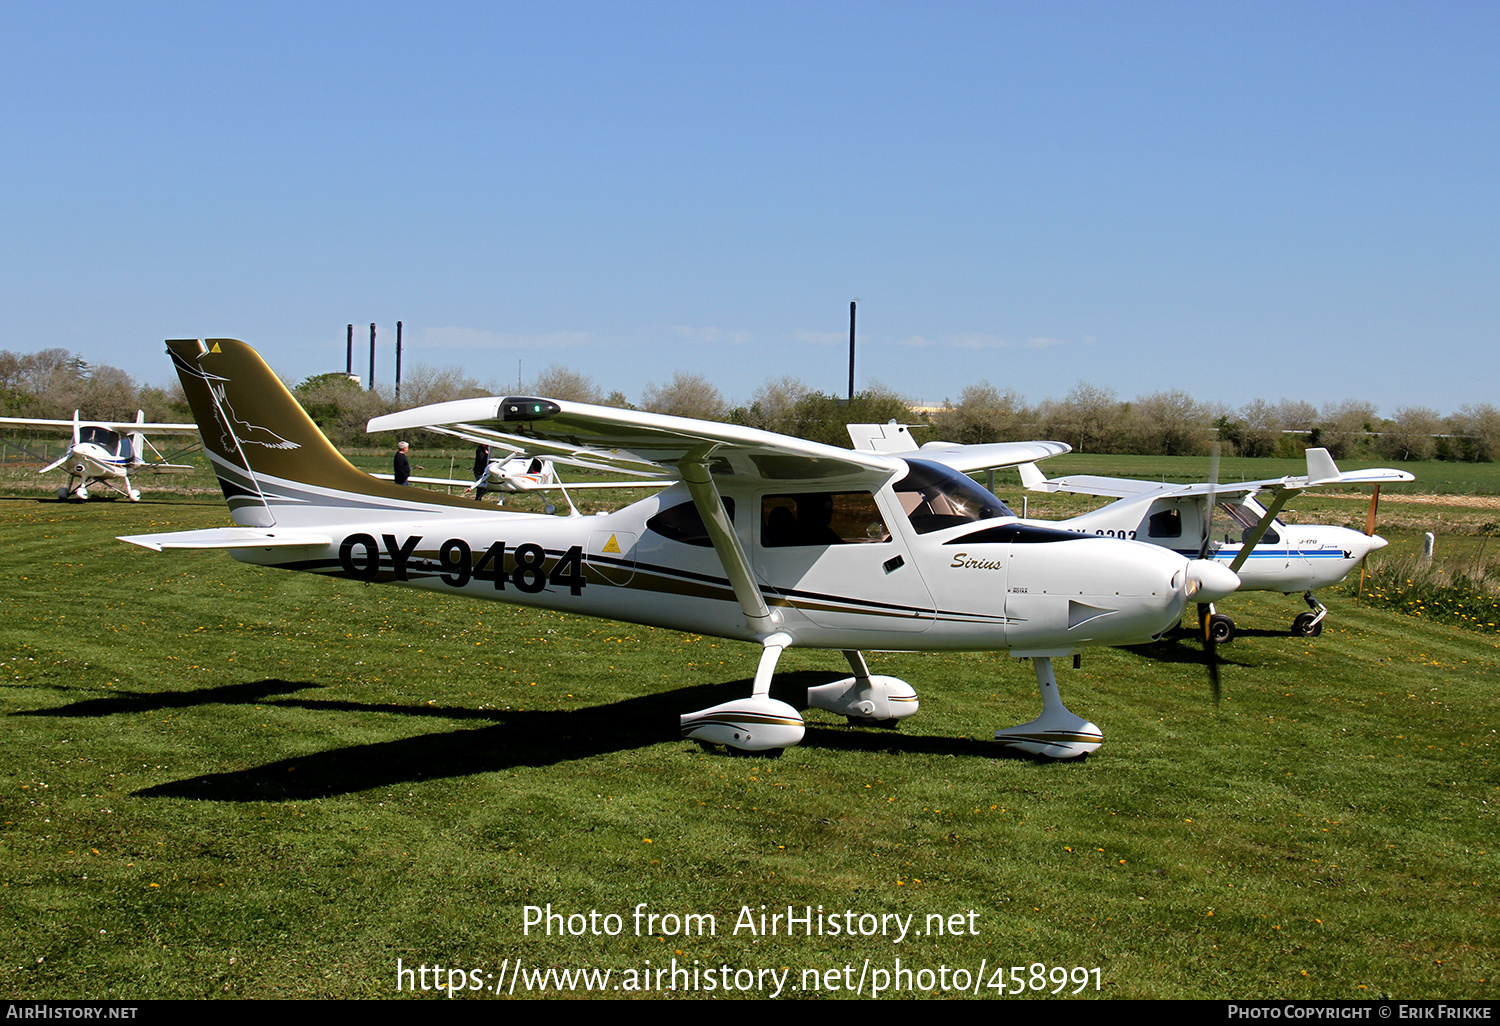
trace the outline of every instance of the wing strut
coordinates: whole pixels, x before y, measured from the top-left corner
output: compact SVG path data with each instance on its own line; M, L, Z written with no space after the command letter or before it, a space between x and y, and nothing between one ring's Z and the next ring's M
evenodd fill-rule
M1275 489L1273 500L1267 505L1265 513L1252 530L1244 536L1239 552L1229 565L1229 569L1237 573L1249 556L1254 547L1258 544L1287 501L1292 497L1301 493L1302 489L1279 489ZM1212 515L1211 508L1207 514Z
M747 558L724 508L722 500L709 470L707 453L700 455L696 453L678 462L679 470L751 629L769 634L773 629L770 611L754 580Z

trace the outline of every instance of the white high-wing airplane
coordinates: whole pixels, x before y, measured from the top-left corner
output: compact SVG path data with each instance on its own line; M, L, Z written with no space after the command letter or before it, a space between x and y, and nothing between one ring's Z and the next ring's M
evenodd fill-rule
M1019 523L1004 505L964 476L967 471L1028 461L1067 449L1058 442L973 446L916 460L849 450L733 425L529 397L477 397L374 418L371 432L441 428L540 457L610 470L671 477L676 483L617 512L587 517L526 513L382 481L355 469L331 446L253 349L238 340L169 340L168 344L237 526L123 538L151 549L223 548L243 562L454 593L758 643L763 648L750 696L682 716L684 737L751 750L779 749L801 741L805 723L797 708L769 696L777 660L788 646L842 650L853 675L808 691L809 704L863 721L891 721L917 712L917 694L905 681L869 673L861 650L1004 650L1033 661L1044 712L1035 721L995 733L1003 745L1056 759L1088 754L1103 742L1100 729L1064 708L1050 662L1086 646L1142 643L1175 626L1188 602L1222 599L1237 587L1236 575L1211 560L1191 560L1163 548Z
M514 452L489 461L483 474L473 482L454 478L410 477L408 483L460 487L480 498L491 492L514 493L560 491L566 494L569 489L581 490L664 487L672 481L658 477L642 477L638 479L609 481L581 480L566 484L559 478L553 459L545 459L518 452ZM472 440L470 432L433 427L428 430ZM393 480L393 475L377 474L380 479Z
M512 493L547 490L558 486L558 479L551 461L530 457L523 454L508 454L502 458L489 461L483 474L475 481L425 476L411 476L407 483L460 487L481 497L488 492ZM375 474L379 479L394 480L391 474Z
M60 500L72 496L82 500L89 499L89 485L103 484L133 501L139 501L141 492L130 483L129 474L141 470L157 473L188 473L194 470L193 466L168 463L143 434L148 431L154 434L197 434L197 424L146 423L143 411L138 411L136 421L83 421L76 410L72 420L9 418L0 418L0 425L71 430L72 440L69 449L62 458L38 470L44 474L64 468L69 475L67 485L57 488ZM156 460L147 460L144 453L149 449Z
M498 504L504 506L504 494L558 491L562 493L572 515L581 515L573 503L569 490L624 489L662 488L673 482L659 477L611 481L581 480L565 485L558 475L553 460L513 452L488 462L483 473L473 482L458 479L415 476L408 478L408 484L460 487L477 499L483 499L490 492L500 493ZM474 442L469 432L433 426L433 432L454 435ZM556 513L556 506L544 496L544 509L547 514ZM383 480L395 480L391 474L375 474Z
M1373 500L1364 533L1338 526L1287 524L1276 516L1287 500L1309 488L1369 484L1378 485L1415 480L1409 472L1387 468L1341 472L1325 448L1309 448L1306 475L1231 484L1211 482L1183 485L1083 475L1048 480L1034 463L1018 466L1024 485L1030 490L1114 497L1118 500L1088 513L1050 524L1087 534L1147 541L1192 556L1205 554L1239 574L1241 590L1266 590L1287 593L1302 592L1310 611L1298 613L1292 622L1293 635L1318 636L1328 611L1316 598L1315 591L1341 582L1369 553L1387 546L1387 540L1375 534ZM1234 621L1209 606L1209 628L1218 643L1233 639ZM1211 505L1230 531L1222 542L1212 537L1212 522L1204 523Z
M490 460L484 472L471 486L477 497L482 497L486 492L493 491L512 493L541 489L557 485L558 479L552 461L523 454L512 454L508 457Z

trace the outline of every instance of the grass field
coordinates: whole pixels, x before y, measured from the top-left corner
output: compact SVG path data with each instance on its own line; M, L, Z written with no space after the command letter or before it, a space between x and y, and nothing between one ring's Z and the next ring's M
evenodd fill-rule
M609 996L658 995L645 971L681 967L676 996L770 995L784 970L783 996L841 995L861 977L917 990L1036 985L1057 967L1073 973L1062 989L1110 997L1493 998L1497 992L1497 646L1494 638L1332 598L1329 628L1315 641L1285 635L1299 599L1255 594L1231 600L1242 637L1223 651L1225 702L1215 711L1193 641L1095 653L1059 677L1068 704L1104 727L1105 747L1084 763L1042 764L997 754L989 733L1035 715L1035 687L1027 665L994 654L872 655L872 669L912 681L924 707L897 732L854 730L813 711L806 742L777 760L725 756L676 739L676 715L746 692L756 653L745 644L243 566L218 553L151 554L110 540L117 534L223 525L218 499L149 498L141 504L0 499L5 591L1 593L0 992L11 998L382 997L397 994L397 968L440 965L490 985L508 970L611 970ZM759 917L762 907L913 918L908 936L763 936L743 930L742 908ZM526 931L526 907L620 916L618 936ZM778 695L842 675L837 655L793 650L784 657ZM715 935L688 934L670 917L637 936L633 910L714 917Z

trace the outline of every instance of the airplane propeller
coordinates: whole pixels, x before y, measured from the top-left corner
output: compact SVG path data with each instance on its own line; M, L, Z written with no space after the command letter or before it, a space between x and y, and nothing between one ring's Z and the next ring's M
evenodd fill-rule
M1204 618L1204 627L1205 660L1207 665L1209 676L1213 701L1216 708L1220 706L1222 697L1220 663L1217 653L1217 645L1211 623L1208 618Z
M1216 708L1220 705L1222 696L1220 666L1217 650L1217 633L1213 619L1213 597L1204 598L1207 589L1200 586L1199 592L1198 613L1200 626L1203 633L1205 663L1208 671L1213 699ZM1219 474L1220 458L1220 445L1216 438L1212 447L1209 479L1209 489L1206 495L1200 535L1200 544L1197 563L1204 564L1203 573L1209 565L1219 570L1225 569L1208 559ZM1238 577L1231 571L1225 571L1235 578L1234 587L1238 587ZM1232 588L1219 597L1223 597L1232 592Z
M1220 457L1220 449L1218 441L1214 441L1212 449L1210 472L1208 480L1209 489L1206 496L1205 511L1201 525L1198 560L1207 560L1211 536L1212 520L1216 502L1216 492L1218 484Z
M1370 505L1367 514L1364 532L1367 537L1374 537L1374 533L1380 490L1380 486L1377 482L1374 486ZM1356 601L1360 600L1366 575L1366 567L1368 552L1366 552L1365 557L1360 560L1361 574L1359 584L1356 591Z
M1220 671L1217 650L1218 641L1211 612L1212 604L1233 594L1239 588L1240 580L1235 572L1211 559L1190 560L1188 574L1193 589L1190 597L1197 602L1203 635L1205 656L1214 702L1217 707L1221 699Z

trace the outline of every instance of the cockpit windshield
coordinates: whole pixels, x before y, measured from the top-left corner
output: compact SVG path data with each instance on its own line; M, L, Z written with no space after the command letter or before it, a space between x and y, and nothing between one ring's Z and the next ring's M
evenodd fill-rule
M1003 502L965 475L945 466L921 460L907 460L909 471L905 478L894 485L894 491L913 527L920 535L954 526L1015 515Z
M131 437L96 425L86 425L79 428L79 442L97 444L111 455L128 459L131 457Z

